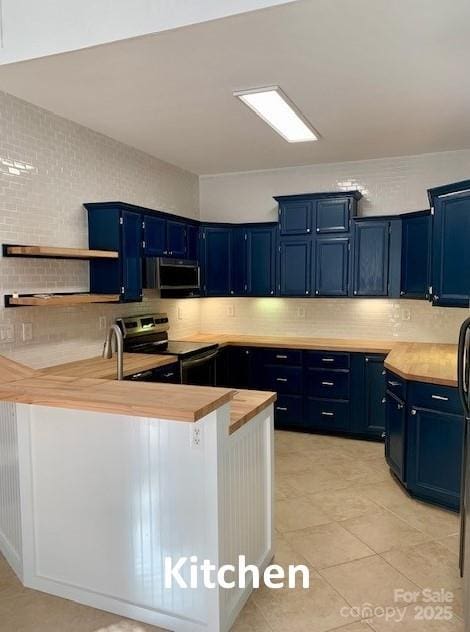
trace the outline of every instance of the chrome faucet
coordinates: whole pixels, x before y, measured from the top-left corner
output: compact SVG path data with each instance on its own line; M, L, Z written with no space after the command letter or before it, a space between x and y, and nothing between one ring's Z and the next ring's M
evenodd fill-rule
M123 337L121 329L117 324L113 324L109 329L104 344L102 357L107 359L111 359L113 354L112 349L112 343L113 335L116 339L117 367L117 380L123 380Z

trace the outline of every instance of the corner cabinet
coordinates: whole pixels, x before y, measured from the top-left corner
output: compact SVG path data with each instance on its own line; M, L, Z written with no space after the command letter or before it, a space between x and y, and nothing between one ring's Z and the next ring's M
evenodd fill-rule
M429 271L431 228L431 211L423 211L402 215L402 219L401 282L400 296L404 298L423 299L428 299L430 282Z
M470 300L470 180L429 190L428 194L433 208L432 239L431 287L433 304L441 306L468 307Z
M205 296L229 296L231 288L231 259L232 235L233 229L227 227L205 226L202 232L202 268L203 292Z
M88 214L89 238L89 248L94 249L117 250L120 258L113 260L96 260L90 261L90 292L99 294L118 293L122 301L142 301L142 215L119 205L107 204L85 204Z

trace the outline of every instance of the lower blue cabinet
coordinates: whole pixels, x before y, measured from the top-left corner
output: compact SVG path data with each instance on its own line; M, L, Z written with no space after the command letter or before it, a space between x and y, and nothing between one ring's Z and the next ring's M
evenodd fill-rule
M295 429L306 430L303 411L304 399L302 395L278 394L277 400L274 406L275 422L276 426L281 428L286 427Z
M406 445L406 407L404 402L389 391L387 391L386 397L385 452L386 459L389 466L392 471L402 483L406 483L406 471L405 467Z
M330 432L349 432L351 428L350 419L350 405L348 401L339 401L307 397L305 414L306 420L306 428L314 430L320 430Z

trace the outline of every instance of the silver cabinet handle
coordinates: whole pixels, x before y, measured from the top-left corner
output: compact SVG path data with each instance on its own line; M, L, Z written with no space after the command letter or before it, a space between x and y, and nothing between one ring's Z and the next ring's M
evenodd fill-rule
M414 409L411 410L411 415L416 415L417 413L418 412Z
M331 387L335 385L334 384L333 382L326 381L322 381L321 383L322 385Z
M176 374L173 372L169 372L171 373L165 373L164 376L166 378L172 377Z
M322 362L333 362L336 360L333 358L322 358Z
M277 354L276 357L278 359L287 359L288 356L286 355L281 354Z
M277 405L276 410L280 411L287 412L287 407L282 407L278 406Z
M384 375L386 374L386 371L384 370L383 369L381 374Z
M397 403L397 408L398 410L402 410L403 408L403 404L399 403L398 405Z
M391 386L396 387L394 386L398 386L401 384L398 382L389 380L388 383Z
M287 382L287 378L281 378L279 377L275 379L277 380L275 381L280 382Z
M333 417L335 413L331 412L322 411L321 414L323 416L328 416Z
M307 296L309 293L308 289L305 293Z
M444 401L449 401L449 398L447 397L433 394L431 397L432 397L432 399Z
M382 404L385 404L386 403L386 399L384 396L381 401Z

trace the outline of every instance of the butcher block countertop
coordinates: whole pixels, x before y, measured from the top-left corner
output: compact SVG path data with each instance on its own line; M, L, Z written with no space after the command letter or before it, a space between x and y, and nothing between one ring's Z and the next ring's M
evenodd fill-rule
M275 336L265 336L230 334L207 334L201 333L184 338L186 340L217 343L222 347L227 345L242 346L255 346L313 350L336 351L388 354L384 365L393 372L407 380L420 381L457 387L457 345L428 343L400 342L393 340L378 340L315 338Z
M385 360L385 367L406 380L418 381L455 387L458 385L457 368L457 345L445 344L403 342L396 344Z
M46 375L58 375L66 377L80 377L106 379L116 379L116 359L115 355L110 359L105 359L100 356L90 358L48 367L40 370L40 373ZM123 363L124 377L177 362L178 360L176 356L167 355L128 353L123 353Z
M191 422L197 421L226 403L230 403L230 434L236 431L276 400L276 393L255 391L236 391L231 389L145 382L121 381L91 377L81 377L86 374L86 366L90 368L89 375L97 371L95 357L87 361L52 367L46 370L35 370L0 355L0 401L11 401L21 403L72 409L76 409ZM59 373L62 366L68 367L74 364L80 365L77 375ZM158 356L152 356L154 365ZM163 356L166 360L174 356Z
M207 334L201 333L183 338L182 340L198 342L218 343L221 347L230 345L233 346L251 346L313 350L336 351L358 352L369 353L388 353L396 343L396 341L388 340L374 340L298 337L274 336L266 336L235 334Z

